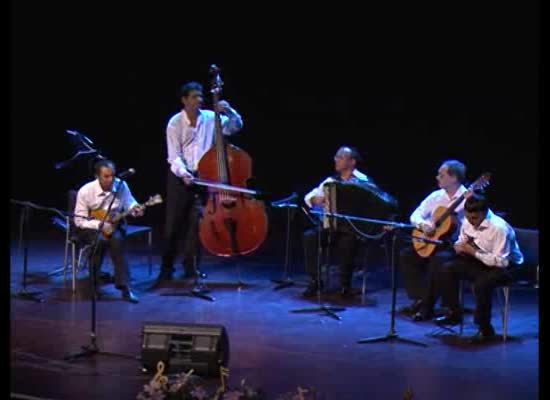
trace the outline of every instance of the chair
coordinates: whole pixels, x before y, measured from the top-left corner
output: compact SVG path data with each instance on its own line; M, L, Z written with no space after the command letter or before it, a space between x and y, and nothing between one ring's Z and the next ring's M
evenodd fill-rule
M523 272L528 278L530 271L536 270L536 282L533 287L538 288L538 281L539 261L538 257L539 235L539 230L518 228L514 228L518 245L524 256L524 262L519 272ZM510 302L510 290L512 285L502 286L497 295L502 305L503 340L507 341L507 335L509 314Z
M66 233L64 260L63 267L64 281L66 281L66 273L68 265L68 254L70 248L71 254L72 282L72 290L76 292L76 276L81 264L82 256L91 248L92 244L81 243L75 233L75 226L72 218L67 217L65 219L55 216L52 221L54 225L58 227ZM150 226L130 225L126 225L126 236L131 237L143 233L147 233L147 237L149 253L148 255L149 267L149 275L152 275L152 229ZM67 195L68 203L68 213L73 214L75 207L77 194L78 192L74 190L70 190ZM75 256L78 248L78 258Z

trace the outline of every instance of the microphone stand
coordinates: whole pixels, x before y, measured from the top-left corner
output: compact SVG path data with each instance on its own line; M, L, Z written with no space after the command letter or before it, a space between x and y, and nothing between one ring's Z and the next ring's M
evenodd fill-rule
M28 228L31 203L18 201L11 199L11 203L22 206L20 217L19 238L19 248L23 247L23 264L22 287L18 292L12 295L13 297L24 300L29 300L40 303L45 301L42 297L37 297L42 293L37 291L33 292L28 292L26 288L27 267L28 261Z
M91 357L99 354L113 356L128 358L136 358L132 356L118 353L105 352L101 351L97 345L96 324L96 312L97 290L96 267L99 268L99 264L98 266L93 265L94 257L98 249L104 225L110 213L115 200L119 193L123 180L119 178L113 195L107 210L103 218L100 222L97 233L95 237L89 257L87 257L87 263L90 270L90 276L92 281L91 285L92 289L91 314L91 322L90 345L81 346L82 350L79 352L69 354L63 358L67 361L72 361L78 358L87 357Z
M395 313L397 284L395 258L395 254L397 238L397 234L394 230L392 239L391 256L392 291L391 315L390 322L390 327L388 333L384 336L367 338L358 340L358 344L396 341L424 347L427 347L427 344L407 338L400 337L395 330ZM390 223L386 225L392 226L397 229L404 224L400 224Z

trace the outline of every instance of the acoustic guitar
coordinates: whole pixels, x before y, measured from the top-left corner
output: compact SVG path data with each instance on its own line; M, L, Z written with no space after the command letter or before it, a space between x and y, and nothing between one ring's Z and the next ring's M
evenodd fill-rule
M107 217L106 222L109 222L113 228L113 232L115 231L117 226L120 222L120 221L132 213L132 208L123 212L112 215ZM163 200L160 194L151 197L144 203L139 206L148 207L158 204L162 204ZM90 211L90 216L97 220L104 220L107 210L100 209ZM112 232L103 231L102 233L105 238L109 238L112 236Z
M413 240L413 246L417 254L424 258L430 257L435 251L437 244L421 240L424 238L435 242L444 237L451 235L457 229L458 222L454 213L455 209L461 204L467 194L479 189L484 188L489 185L491 173L485 173L468 187L467 191L454 201L450 206L446 207L441 206L436 208L433 212L431 218L435 230L429 235L425 234L422 230L415 228L412 233L413 237L420 238L417 240Z

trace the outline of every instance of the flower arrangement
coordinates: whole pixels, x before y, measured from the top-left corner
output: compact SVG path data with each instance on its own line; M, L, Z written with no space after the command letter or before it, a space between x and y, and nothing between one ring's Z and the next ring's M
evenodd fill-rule
M136 400L263 400L266 398L263 391L253 388L247 385L244 379L240 382L240 387L236 388L231 388L226 385L226 380L229 376L229 370L221 366L220 370L221 383L215 391L208 390L201 378L193 374L193 369L188 372L169 376L163 375L164 369L164 363L160 361L157 365L157 372L155 376L143 389L137 396ZM321 400L315 389L298 387L296 391L283 394L276 399L278 400ZM412 390L408 389L404 394L404 400L413 400L413 395Z

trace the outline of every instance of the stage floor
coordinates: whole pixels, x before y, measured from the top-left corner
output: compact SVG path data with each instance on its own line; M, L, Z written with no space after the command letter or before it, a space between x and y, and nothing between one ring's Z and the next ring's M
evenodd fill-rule
M346 306L340 321L314 313L291 313L293 309L316 306L316 301L301 298L305 276L297 265L297 285L277 291L270 279L282 276L282 260L241 259L239 268L229 260L206 257L202 267L209 275L207 282L215 301L211 302L196 298L160 296L164 292L183 291L188 285L180 280L154 291L147 290L158 272L158 255L154 259L153 275L149 275L146 255L132 243L129 252L134 288L140 299L139 305L122 301L112 284L101 287L109 296L97 303L97 331L100 350L139 357L141 349L141 330L145 321L221 324L227 329L230 345L230 384L237 387L243 378L252 386L261 388L273 399L298 387L313 387L326 399L401 399L408 388L412 389L415 399L500 399L538 399L538 373L538 291L532 288L512 289L509 329L510 341L479 345L470 345L450 335L430 336L436 326L432 323L415 323L400 315L396 319L396 331L400 336L427 343L427 348L402 343L357 344L357 339L388 334L390 322L391 292L385 272L368 275L367 300L338 301L334 295L326 298L331 304ZM60 267L63 259L63 248L58 239L35 240L30 244L28 289L41 291L46 302L40 303L11 298L11 392L51 399L134 399L150 377L142 374L138 360L99 356L70 363L63 361L63 356L89 343L91 308L86 272L80 274L75 295L61 275L47 276L48 272ZM20 288L22 259L13 242L11 262L11 285L13 294ZM501 332L500 308L495 300L493 322L497 332ZM476 333L470 314L466 320L464 334ZM398 290L397 305L408 303L403 290ZM358 276L354 281L354 287L359 289L362 281ZM465 303L472 305L469 293ZM103 270L111 271L111 262ZM239 279L245 286L238 289Z

